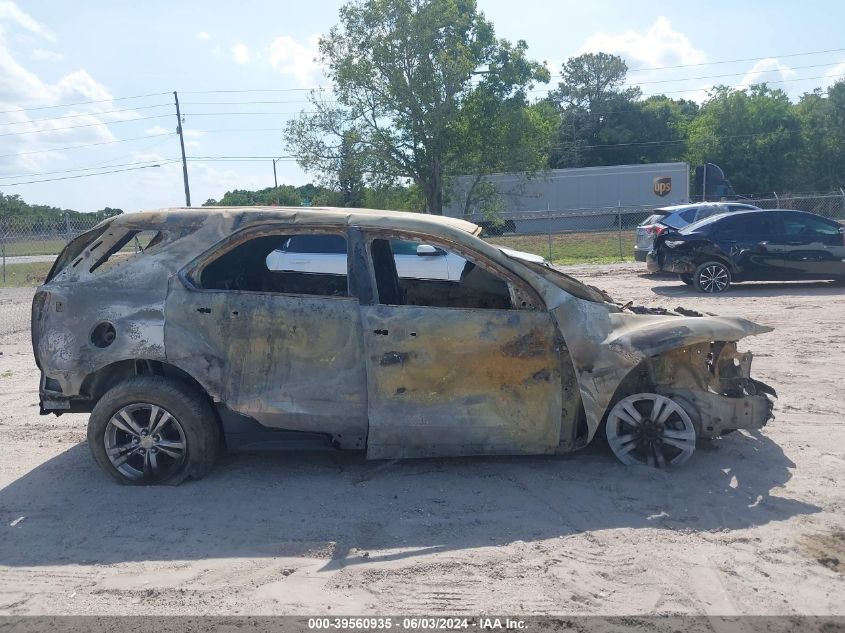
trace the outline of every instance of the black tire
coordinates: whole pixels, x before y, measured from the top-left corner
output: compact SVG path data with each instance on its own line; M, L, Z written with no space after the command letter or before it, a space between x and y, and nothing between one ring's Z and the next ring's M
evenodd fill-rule
M161 484L176 485L188 478L199 479L210 473L220 449L220 432L215 413L207 401L189 385L158 376L149 375L130 378L120 383L104 394L95 406L90 416L88 426L88 443L95 461L109 476L119 483L129 485L142 485ZM120 432L127 441L131 436L121 430L109 429L110 421L126 407L138 405L140 411L146 404L153 405L170 414L170 432L174 432L173 425L178 426L179 439L184 443L184 452L180 458L172 458L163 448L158 459L170 463L169 469L162 465L157 477L153 469L149 474L145 465L142 477L130 477L115 466L107 453L106 444L107 429L111 437ZM139 451L156 453L158 449L142 449L139 444L138 448L123 451L118 457ZM140 428L144 422L135 421ZM130 470L128 460L124 460Z
M717 261L708 261L698 266L693 276L693 284L696 290L703 293L715 294L727 291L731 284L732 276L729 268L723 262Z
M689 286L693 286L693 279L692 275L683 274L679 274L679 279L685 284Z

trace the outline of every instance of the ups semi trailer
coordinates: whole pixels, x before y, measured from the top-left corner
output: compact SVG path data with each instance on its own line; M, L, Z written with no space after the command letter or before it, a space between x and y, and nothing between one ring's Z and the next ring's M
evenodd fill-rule
M618 220L617 208L641 208L643 213L622 215L624 228L631 228L648 215L649 208L689 202L690 169L688 163L678 162L561 169L550 170L529 175L518 173L493 174L480 179L473 176L458 176L450 191L443 215L465 219L481 225L490 233L508 232L524 234L567 231L606 230L615 227ZM483 210L490 200L490 184L495 192L495 206L501 210L500 218L493 220ZM484 204L476 199L481 183L487 195Z

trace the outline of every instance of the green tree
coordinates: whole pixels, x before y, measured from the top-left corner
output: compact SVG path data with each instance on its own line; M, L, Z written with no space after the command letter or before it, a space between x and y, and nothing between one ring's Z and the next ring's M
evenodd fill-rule
M461 161L461 145L454 136L465 100L481 89L505 96L527 90L534 81L548 80L545 66L524 59L525 42L511 43L496 39L492 25L477 8L474 0L351 0L340 9L340 23L319 41L320 60L333 84L334 103L312 93L313 114L302 114L286 127L286 141L304 170L321 174L336 174L345 136L353 135L362 147L361 167L371 185L388 186L403 177L411 180L424 195L426 212L442 214L446 176Z
M801 142L799 147L796 168L801 188L805 190L830 191L845 186L845 80L840 80L831 86L824 92L820 89L804 94L794 108L800 127Z
M694 166L708 161L715 162L723 169L737 192L752 193L788 190L800 184L795 166L801 138L798 118L786 93L778 89L773 90L762 84L752 86L745 90L735 90L722 86L716 88L701 108L700 114L690 123L687 159Z
M558 88L549 94L548 99L559 111L560 119L558 142L551 159L553 167L574 167L588 164L601 164L595 155L586 150L600 144L602 131L611 125L619 114L631 109L641 93L638 87L624 87L627 75L627 65L621 57L600 52L583 54L569 59L562 67Z

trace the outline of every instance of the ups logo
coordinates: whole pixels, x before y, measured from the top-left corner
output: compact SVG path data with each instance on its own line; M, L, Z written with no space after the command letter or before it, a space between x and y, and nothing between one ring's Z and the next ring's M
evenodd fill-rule
M653 191L658 197L663 197L670 193L672 189L671 177L657 177L653 179Z

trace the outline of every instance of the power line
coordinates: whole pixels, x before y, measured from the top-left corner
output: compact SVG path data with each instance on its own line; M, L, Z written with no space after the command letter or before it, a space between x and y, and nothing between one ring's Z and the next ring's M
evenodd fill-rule
M143 98L166 95L171 94L168 92L160 92L140 95L117 97L107 99L86 101L82 102L25 108L21 108L10 110L0 111L1 114L20 112L25 112L56 108L103 103L107 103L115 101L120 101Z
M740 76L749 74L750 71L744 71L744 72L725 74L691 77L686 78L646 81L639 81L634 85L641 85L661 83L670 83L717 78ZM829 63L804 66L800 66L789 68L789 70L800 70L812 68L816 68L830 66L830 63ZM761 69L755 72L772 72L781 69Z
M621 147L646 146L678 144L689 143L694 141L694 139L686 138L676 139L654 141L650 141L608 144L583 145L579 146L576 145L570 146L559 145L547 147L548 150L572 149L609 149ZM721 141L770 135L773 132L760 132L756 133L709 137L701 141ZM798 133L798 130L790 130L784 129L783 132L794 133Z
M316 111L299 111L297 112L198 112L186 113L183 115L187 117L194 116L228 116L251 115L269 116L270 115L296 115L301 113L312 114L316 114Z
M150 165L120 169L89 174L83 174L53 178L13 183L4 183L4 187L16 186L46 182L83 178L103 175L152 168L159 167L163 165L171 163L175 161L160 161L159 163Z
M61 151L86 148L105 145L134 141L144 139L149 139L166 136L172 136L176 132L170 132L158 134L141 136L124 139L117 139L93 143L57 148L53 148L16 153L0 155L0 158L4 158Z
M830 78L835 80L845 77L844 75L829 77L826 74L821 76L805 77L789 79L770 81L756 82L762 84L774 84L787 83L799 81L808 81L816 79ZM669 91L664 91L652 93L644 93L640 96L644 97L659 96L669 94L692 92L697 92L708 89L710 87L701 87L697 88L693 88ZM741 84L733 86L726 87L733 90L740 89L746 89L748 85ZM551 89L538 88L528 91L533 93L540 92ZM632 84L627 87L636 87L638 84Z
M182 91L183 94L226 94L249 93L256 93L299 92L303 91L308 92L316 90L323 90L327 87L316 86L318 87L302 88L276 89L239 89L219 90L197 91Z
M193 102L195 101L181 102L183 105L254 105L259 104L263 105L268 104L280 104L303 103L312 103L307 99L299 99L295 100L269 100L231 101L205 101ZM328 103L336 103L335 101L327 102Z
M777 59L840 52L845 51L845 48L832 49L777 55L769 55L764 57L746 58L689 64L669 66L647 67L629 69L629 72L642 72L658 70L663 70L725 64L755 61L760 61L766 59Z
M51 132L57 132L85 127L102 126L121 123L128 123L140 121L168 117L173 115L157 115L110 122L103 122L63 127L17 132L9 132L0 134L0 137Z
M68 115L57 117L49 117L34 119L29 119L25 121L20 121L0 123L0 126L19 125L50 121L89 116L99 116L109 114L128 112L133 112L137 110L156 108L157 107L169 106L172 104L159 104L135 107L135 108L120 109L100 112L90 112Z
M105 165L101 164L88 167L62 170L58 170L43 172L37 172L21 174L9 176L0 176L0 180L32 177L79 172L90 171L107 168L133 166L147 165L155 163L161 163L161 160L150 160L146 161L137 161L125 163L111 164ZM165 162L172 162L176 159L166 159Z

